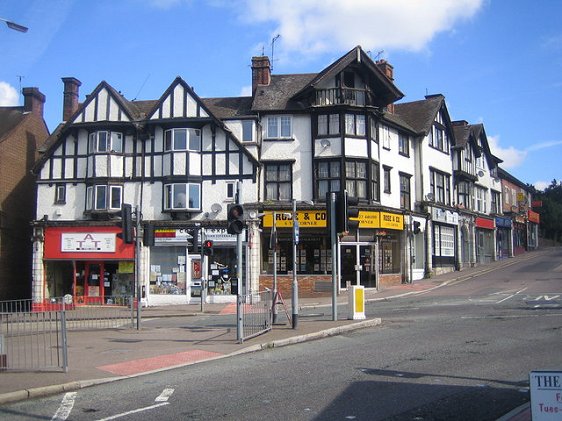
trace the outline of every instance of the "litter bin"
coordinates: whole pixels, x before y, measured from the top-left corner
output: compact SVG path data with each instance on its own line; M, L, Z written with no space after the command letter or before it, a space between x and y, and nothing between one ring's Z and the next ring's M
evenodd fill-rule
M350 320L361 320L366 319L365 312L365 299L364 286L349 286L348 289L348 305L349 309L348 318Z

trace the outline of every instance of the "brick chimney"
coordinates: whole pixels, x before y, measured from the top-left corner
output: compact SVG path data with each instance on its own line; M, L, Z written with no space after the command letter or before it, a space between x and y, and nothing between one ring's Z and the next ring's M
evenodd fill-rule
M376 61L377 66L391 83L395 82L394 81L393 72L393 66L385 60L381 59ZM392 114L394 114L394 104L388 104L387 107L387 111Z
M38 88L34 87L25 87L22 91L24 98L24 111L32 113L38 117L43 119L44 104L46 99L44 94L41 93Z
M268 86L271 81L271 70L270 61L267 56L257 56L252 58L252 97L255 93L258 85Z
M68 121L73 114L77 111L79 104L79 87L81 86L81 82L77 79L73 77L66 77L61 79L64 83L63 110L63 121Z

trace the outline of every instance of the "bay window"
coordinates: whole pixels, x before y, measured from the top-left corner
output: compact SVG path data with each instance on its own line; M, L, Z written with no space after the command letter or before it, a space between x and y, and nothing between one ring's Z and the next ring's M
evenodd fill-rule
M316 163L316 168L317 198L320 200L324 200L327 192L339 192L341 184L341 175L340 162L332 160L333 161L320 161Z
M164 150L167 151L201 151L201 130L189 128L177 128L164 131Z
M367 200L367 162L361 161L345 161L346 181L346 189L349 195L349 196Z

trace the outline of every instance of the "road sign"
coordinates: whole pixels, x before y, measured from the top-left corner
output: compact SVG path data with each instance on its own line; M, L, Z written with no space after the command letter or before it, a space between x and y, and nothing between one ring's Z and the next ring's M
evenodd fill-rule
M562 417L562 371L534 371L530 373L530 387L532 419L535 421L560 420Z

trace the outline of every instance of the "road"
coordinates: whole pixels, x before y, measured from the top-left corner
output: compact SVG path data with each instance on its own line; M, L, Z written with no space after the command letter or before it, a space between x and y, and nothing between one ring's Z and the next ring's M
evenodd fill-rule
M534 258L470 279L463 279L425 293L391 300L367 303L367 315L384 319L380 327L306 343L223 359L85 389L75 392L32 401L25 401L0 408L0 416L15 420L57 419L92 420L155 418L171 420L494 420L528 400L528 375L531 370L562 369L562 250L555 249Z

